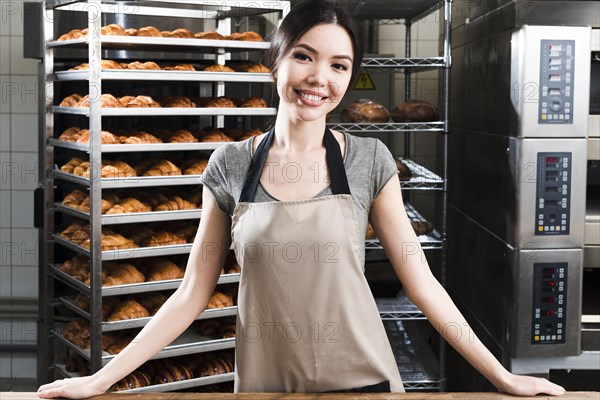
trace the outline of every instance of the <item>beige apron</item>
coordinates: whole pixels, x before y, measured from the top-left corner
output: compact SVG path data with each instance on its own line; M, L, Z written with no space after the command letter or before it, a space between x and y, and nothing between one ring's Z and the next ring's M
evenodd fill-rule
M236 334L235 392L318 392L339 391L404 392L394 356L375 302L362 270L359 254L364 241L359 234L357 215L349 188L339 145L331 132L326 128L324 139L333 195L298 201L252 202L274 133L272 129L259 145L251 163L238 204L233 213L231 230L235 254L241 267Z

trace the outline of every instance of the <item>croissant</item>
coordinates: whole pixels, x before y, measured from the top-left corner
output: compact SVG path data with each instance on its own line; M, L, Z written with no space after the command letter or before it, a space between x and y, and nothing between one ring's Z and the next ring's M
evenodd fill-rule
M202 142L233 142L234 140L226 135L222 132L218 130L210 130L198 139Z
M225 38L224 36L216 32L199 32L194 34L194 37L199 39L216 40L224 40Z
M113 286L133 284L137 283L141 283L145 281L145 277L143 273L139 271L136 267L130 264L120 264L112 270L110 274L103 282L103 286Z
M223 324L220 331L220 335L224 338L232 338L236 336L236 323L232 322L227 324Z
M152 360L148 361L140 366L139 370L145 373L149 376L155 376L157 372L165 368L169 365L169 361L168 361L164 359L155 359L157 360Z
M155 315L162 305L167 301L168 297L159 291L154 293L148 294L143 296L139 296L137 300L149 313L151 315Z
M223 97L218 97L208 102L205 106L205 107L210 108L235 108L235 106L234 102L227 98Z
M101 277L102 283L104 286L104 282L109 275L117 268L117 263L105 262L103 264L102 262ZM90 287L91 283L90 271L89 266L88 266L85 271L85 276L82 276L83 279L79 279L83 282Z
M130 95L125 95L127 96L123 96L118 99L120 104L121 104L121 107L126 107L129 102L135 99L135 97Z
M81 356L75 353L70 353L65 364L66 371L70 372L74 372L81 376L86 376L90 375L90 371L86 360Z
M76 244L80 245L86 242L89 238L89 226L84 226L77 222L75 222L60 233L59 236L63 238Z
M82 176L89 170L90 166L90 162L89 161L86 161L82 162L73 169L72 173L77 176ZM88 172L88 176L89 178L89 174Z
M83 34L82 30L78 29L74 29L60 36L57 40L57 41L61 41L77 39L83 36Z
M184 237L187 241L189 243L193 242L193 240L196 234L197 230L197 226L192 225L188 225L175 230L173 233L181 237Z
M411 225L417 236L428 234L432 232L434 228L432 224L426 221L410 221Z
M119 338L115 339L113 343L109 346L107 346L106 350L109 354L113 355L118 354L130 343L132 339L128 337L122 337L124 338Z
M152 211L151 207L145 204L137 199L129 197L131 198L126 198L120 203L116 205L106 212L109 214L132 213L139 212L148 212Z
M268 73L270 72L269 68L262 64L258 63L259 64L254 64L250 66L243 69L243 72L256 73Z
M127 28L126 31L129 36L136 36L136 34L138 30L139 29L133 28Z
M63 330L62 334L64 338L68 340L76 345L81 348L86 348L86 342L89 343L89 324L85 319L80 317L73 320L68 323Z
M102 251L113 250L117 250L128 249L137 247L134 242L126 238L121 235L116 233L108 234L103 233L102 238L101 247ZM84 247L89 249L91 244L90 238L83 243L83 247Z
M156 101L149 96L139 95L134 98L127 103L124 107L129 108L158 108L162 106Z
M194 108L197 106L196 105L193 101L186 97L179 96L175 96L166 99L162 102L162 106L164 107L175 108Z
M101 171L101 178L121 178L137 176L136 171L128 164L122 161L115 161L113 162L108 160L104 162L109 165L103 165ZM90 170L89 168L83 173L82 177L90 178Z
M171 232L161 231L154 234L148 238L143 242L143 246L146 247L162 246L171 245L186 244L186 239L183 237L175 234Z
M151 379L146 373L136 370L131 373L124 378L114 384L111 389L115 391L120 391L127 390L149 386L151 383Z
M203 377L206 376L211 376L231 372L230 366L222 360L215 357L206 358L199 369L199 376Z
M202 71L209 72L235 72L233 69L225 65L219 64L214 64L202 68Z
M68 274L81 281L84 281L87 274L89 277L89 260L86 256L78 255L71 259L64 262L58 266L59 270L60 270Z
M263 42L264 42L264 40L262 36L256 32L252 31L247 31L249 32L245 32L238 36L234 38L230 38L230 40L250 41Z
M140 245L148 238L152 236L155 232L151 229L147 227L143 226L141 227L135 227L135 232L129 233L128 235L125 231L121 233L126 234L134 243Z
M365 238L368 239L373 239L377 236L376 235L374 231L373 228L369 222L367 228L365 235Z
M174 132L173 136L170 137L168 141L170 143L189 143L198 142L198 139L195 138L190 131L183 129L179 129L175 131Z
M237 40L240 36L241 38L242 33L240 32L234 32L227 36L226 40Z
M198 191L193 193L192 193L185 196L186 200L200 208L202 205L202 191Z
M161 33L159 30L152 26L146 26L137 30L134 35L136 36L153 37L161 37Z
M196 163L190 165L186 168L184 169L183 174L186 175L199 175L203 173L203 172L206 168L208 164L208 160L204 159L205 160L201 160Z
M109 322L116 321L131 319L148 317L150 315L148 311L140 304L136 301L131 299L123 302L118 305L113 311L111 315L109 315L107 319Z
M179 64L174 66L169 66L162 68L165 70L187 71L196 71L195 67L191 64Z
M250 97L240 105L240 107L247 108L263 108L267 107L267 104L265 100L261 98L257 97Z
M209 102L213 100L213 98L211 97L191 97L190 99L195 103L197 107L206 107L206 106Z
M142 176L145 171L156 163L156 161L152 159L148 158L145 158L138 162L134 165L134 169L136 172L137 176Z
M237 140L240 141L248 139L254 136L258 136L262 134L262 131L258 130L259 129L255 129L247 132L240 136Z
M194 34L190 31L186 29L182 28L179 28L172 31L165 31L161 32L161 33L163 37L180 38L194 38Z
M120 144L121 142L119 138L112 133L107 131L101 131L101 144ZM90 131L87 129L83 129L79 132L79 136L76 141L78 143L89 143L90 135Z
M160 192L156 192L156 193L149 194L143 193L145 194L141 195L143 197L142 201L149 205L154 209L156 209L159 205L163 204L169 200L168 198L161 193Z
M175 165L171 162L167 160L159 160L148 169L141 175L146 176L168 176L181 175L181 170Z
M80 189L76 189L65 197L62 202L62 205L75 208L85 199L87 195L84 191Z
M151 61L143 62L137 61L135 61L128 64L127 65L127 69L136 70L161 70L161 67L156 63Z
M223 293L216 291L215 291L213 295L211 297L208 303L207 308L221 308L233 306L233 301L232 297Z
M123 69L123 66L119 63L115 61L111 60L100 60L100 68L103 69ZM75 67L68 69L71 70L85 70L89 69L89 64L87 63L83 63Z
M110 24L101 28L101 34L104 35L122 35L126 36L128 35L124 28L117 24Z
M101 202L101 209L103 214L110 210L114 205L121 200L115 195L111 195L105 194L107 195L103 195ZM88 195L79 205L77 208L84 212L90 212L90 199Z
M184 273L176 264L171 261L167 259L161 258L152 261L146 265L147 272L147 276L146 281L159 281L179 279L183 278Z
M59 106L64 107L74 107L82 98L82 96L78 94L73 94L64 98L59 105Z
M102 299L102 308L101 312L102 316L102 320L106 320L111 313L114 308L119 304L119 300L115 297L107 297ZM75 297L74 304L81 309L85 311L89 312L90 308L90 301L89 297L81 293Z
M194 378L193 377L193 373L187 368L181 365L174 364L176 365L170 365L165 369L158 372L153 381L154 384L162 384L171 382L175 382Z
M101 107L108 108L120 108L122 107L120 103L117 98L110 94L102 94L100 97ZM90 107L89 95L86 95L80 99L80 101L75 104L74 107Z
M62 132L61 135L57 138L60 140L71 142L75 142L79 137L81 129L78 127L71 127Z
M120 136L121 143L126 144L137 144L158 143L162 143L162 140L151 134L143 131L139 131L134 133L130 136Z
M197 207L195 204L187 200L181 198L181 197L176 196L165 203L162 204L155 208L155 211L166 211L179 210L196 209Z

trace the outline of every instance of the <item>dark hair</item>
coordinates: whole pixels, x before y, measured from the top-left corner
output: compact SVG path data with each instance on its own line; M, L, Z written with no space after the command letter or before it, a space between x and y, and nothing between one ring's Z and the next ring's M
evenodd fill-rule
M353 64L350 85L352 85L359 73L363 50L359 32L359 24L349 11L333 1L327 0L306 0L293 7L289 13L283 20L271 39L271 46L266 55L266 62L274 77L282 60L291 50L305 33L316 25L323 23L329 23L336 24L345 29L351 40L353 48Z

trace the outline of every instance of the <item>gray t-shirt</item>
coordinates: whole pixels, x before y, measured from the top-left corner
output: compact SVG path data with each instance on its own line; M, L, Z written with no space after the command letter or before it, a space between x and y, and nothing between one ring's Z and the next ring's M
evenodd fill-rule
M359 220L360 235L365 236L368 223L368 218L372 202L391 177L397 173L396 163L388 148L378 138L365 138L352 135L344 132L346 145L344 157L344 164L350 189ZM211 155L207 166L202 175L202 183L210 189L221 209L231 216L238 202L253 153L252 141L254 137L240 142L229 143L216 149ZM260 183L253 201L260 202L279 201L267 193ZM331 188L329 186L315 197L331 195ZM361 256L363 267L365 257L363 248Z

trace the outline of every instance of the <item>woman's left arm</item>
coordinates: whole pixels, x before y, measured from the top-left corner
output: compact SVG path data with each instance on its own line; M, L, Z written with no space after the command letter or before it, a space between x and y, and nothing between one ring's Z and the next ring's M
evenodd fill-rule
M467 322L444 289L433 275L430 269L417 237L412 228L404 207L398 176L394 176L386 184L375 199L371 207L369 219L397 274L409 299L426 315L429 321L448 342L475 368L496 386L500 391L523 396L531 396L541 393L560 395L565 393L563 388L542 378L515 375L508 372L483 344L471 330ZM464 332L456 332L456 326Z

